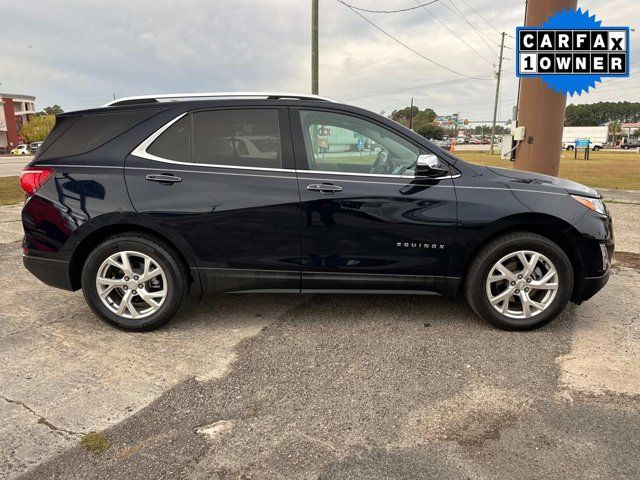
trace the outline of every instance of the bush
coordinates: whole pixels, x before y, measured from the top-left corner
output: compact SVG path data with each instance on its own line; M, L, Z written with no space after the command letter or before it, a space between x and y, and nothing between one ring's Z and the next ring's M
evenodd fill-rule
M33 142L42 141L46 138L53 128L55 124L55 115L38 115L31 118L23 127L20 131L20 135L24 137L26 141L30 143Z

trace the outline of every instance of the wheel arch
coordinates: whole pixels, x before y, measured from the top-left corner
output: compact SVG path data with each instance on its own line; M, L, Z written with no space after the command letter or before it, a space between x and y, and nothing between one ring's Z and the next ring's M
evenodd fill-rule
M530 212L532 213L519 214L508 217L495 222L484 229L481 235L478 235L481 240L472 247L462 265L463 278L467 278L468 271L473 261L486 245L501 236L516 232L527 232L534 233L549 239L558 245L569 258L574 274L574 285L571 299L575 302L575 295L581 290L584 279L584 265L579 250L576 245L580 235L574 227L562 219L546 214ZM460 289L464 282L460 282Z
M123 223L122 219L114 223L101 219L101 223L90 228L83 229L82 236L76 236L72 239L73 249L69 264L69 275L72 288L76 290L81 288L81 274L84 263L90 252L100 243L108 238L126 233L143 234L159 241L171 248L187 270L192 285L199 293L201 290L201 283L195 261L195 255L186 242L169 233L160 231L147 224L131 222L131 219Z

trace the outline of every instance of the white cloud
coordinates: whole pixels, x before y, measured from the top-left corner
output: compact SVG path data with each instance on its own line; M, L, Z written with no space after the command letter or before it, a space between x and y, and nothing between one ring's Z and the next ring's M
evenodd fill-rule
M268 0L260 2L245 0L136 0L87 1L77 0L27 0L3 4L3 18L14 19L4 22L0 56L3 60L0 75L0 90L37 95L39 107L56 103L69 110L101 105L113 97L158 92L253 90L288 90L306 92L310 89L310 0ZM366 17L425 56L465 75L482 75L482 80L469 80L435 66L396 43L336 0L320 0L320 92L376 111L389 110L407 105L412 95L420 107L430 107L443 114L455 112L473 120L491 119L495 83L491 74L501 36L493 27L512 34L524 17L524 1L505 0L444 0L424 8L402 13L380 15L363 13ZM579 1L580 6L591 10L608 25L639 25L640 5L626 0ZM592 93L568 100L579 103L606 100L640 101L640 82L635 74L630 79L610 81ZM507 48L499 116L504 120L510 118L518 87L514 72L513 50ZM347 0L363 8L382 9L402 8L415 5L416 0ZM634 33L631 48L640 49L640 43ZM465 2L491 22L491 26L471 10ZM636 65L640 57L634 53L631 64ZM514 40L509 37L507 47L514 47Z

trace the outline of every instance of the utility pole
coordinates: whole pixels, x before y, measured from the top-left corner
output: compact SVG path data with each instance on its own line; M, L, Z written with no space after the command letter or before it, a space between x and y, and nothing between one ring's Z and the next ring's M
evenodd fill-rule
M494 107L492 126L491 134L490 147L490 155L493 155L496 124L498 107L499 99L499 94L501 78L504 47L505 37L506 33L502 31L500 52L498 65L498 69L496 77L497 81L496 87Z
M412 96L411 99L409 116L409 129L412 129L413 108L413 104L414 100Z
M312 94L316 95L319 93L318 68L318 19L318 0L312 0L312 24L311 28L312 36L312 85Z
M566 103L566 95L554 91L547 88L540 78L520 78L517 125L525 128L525 139L517 146L515 160L515 168L540 173L557 176L560 162ZM529 0L526 7L525 20L525 26L539 26L551 15L559 11L567 9L575 9L577 5L577 0Z

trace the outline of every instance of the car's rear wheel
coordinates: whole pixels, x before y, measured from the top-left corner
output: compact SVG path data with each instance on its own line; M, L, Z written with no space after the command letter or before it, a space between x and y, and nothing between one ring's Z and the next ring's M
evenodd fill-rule
M537 328L550 322L562 312L570 299L574 281L573 270L569 259L562 249L548 238L530 232L517 232L497 238L484 247L471 264L466 280L465 291L467 301L477 314L499 328L509 330L524 330Z
M145 331L157 328L171 319L176 313L188 291L189 284L186 270L176 253L170 248L155 239L142 235L124 234L109 238L96 247L85 261L82 273L82 288L87 303L100 318L111 325L121 329L132 331Z

